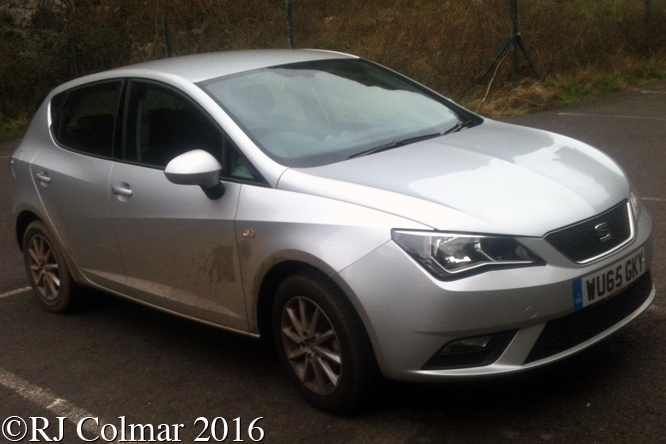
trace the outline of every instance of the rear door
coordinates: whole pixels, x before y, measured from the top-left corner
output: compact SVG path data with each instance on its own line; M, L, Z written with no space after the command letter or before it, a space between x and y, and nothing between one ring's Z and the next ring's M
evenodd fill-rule
M88 85L68 91L52 103L52 137L47 140L46 145L32 162L31 171L37 189L51 223L77 266L91 282L119 291L124 281L124 268L116 245L109 205L109 178L113 163L113 147L117 126L123 81L115 80Z
M238 181L222 180L226 191L220 199L212 200L197 186L172 184L164 175L164 167L174 157L194 149L206 150L229 168L226 149L231 143L214 121L184 94L168 86L148 81L132 81L129 88L125 142L112 172L110 186L114 193L111 206L120 251L127 270L128 294L140 300L203 320L241 330L248 330L235 235L234 221L241 185Z

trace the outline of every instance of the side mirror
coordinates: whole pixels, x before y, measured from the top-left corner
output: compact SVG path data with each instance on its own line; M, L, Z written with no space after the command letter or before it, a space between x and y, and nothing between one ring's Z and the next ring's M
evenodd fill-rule
M165 168L164 174L169 181L176 184L187 185L199 185L209 198L214 199L219 199L224 193L224 185L220 183L220 176L222 168L218 160L209 153L203 150L197 149L180 155L170 161Z

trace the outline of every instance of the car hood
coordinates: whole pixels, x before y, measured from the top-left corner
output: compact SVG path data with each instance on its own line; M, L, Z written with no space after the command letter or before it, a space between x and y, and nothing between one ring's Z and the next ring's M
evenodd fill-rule
M605 154L583 143L567 137L535 129L502 123L486 119L484 124L445 136L321 167L289 169L281 177L278 188L354 203L404 217L440 230L532 236L542 236L549 231L595 215L626 199L629 194L629 184L622 169Z

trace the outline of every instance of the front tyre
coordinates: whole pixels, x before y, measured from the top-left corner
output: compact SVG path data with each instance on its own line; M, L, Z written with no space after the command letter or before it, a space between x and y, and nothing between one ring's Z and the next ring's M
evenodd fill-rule
M372 348L362 324L352 305L335 285L322 276L314 273L298 273L287 278L278 289L274 303L273 318L273 332L279 356L283 366L302 395L316 408L333 413L345 413L362 406L370 394L377 380L376 365Z
M39 299L48 310L55 313L63 313L72 310L74 301L73 290L74 283L72 279L63 255L58 245L50 232L41 221L33 221L27 228L23 240L23 248L24 262L30 283L33 290Z

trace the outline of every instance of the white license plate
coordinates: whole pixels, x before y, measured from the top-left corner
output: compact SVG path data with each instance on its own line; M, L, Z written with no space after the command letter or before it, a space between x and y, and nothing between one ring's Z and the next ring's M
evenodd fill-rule
M626 258L610 266L577 280L573 281L574 305L576 310L581 309L606 298L622 290L629 284L634 281L645 272L645 257L644 248L641 248Z

